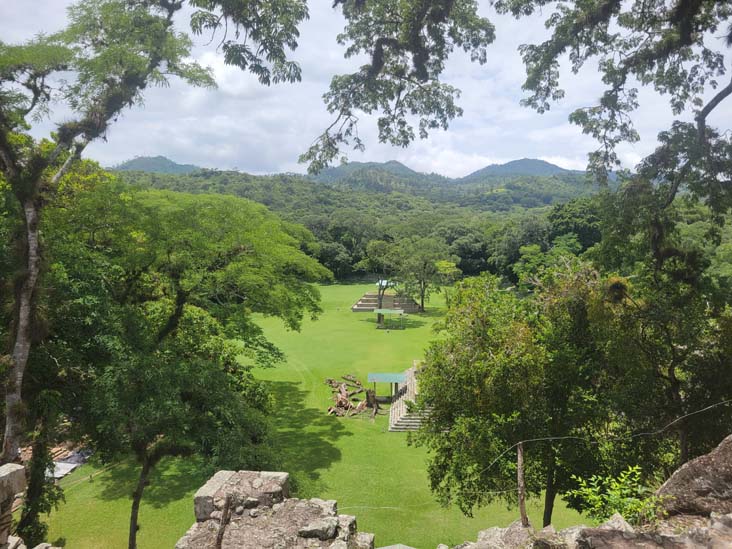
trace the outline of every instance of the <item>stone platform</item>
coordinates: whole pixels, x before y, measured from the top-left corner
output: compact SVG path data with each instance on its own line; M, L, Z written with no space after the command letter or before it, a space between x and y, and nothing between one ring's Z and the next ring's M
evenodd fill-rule
M234 549L313 549L317 548L340 549L374 549L374 534L358 533L355 516L338 514L336 501L332 500L289 498L288 474L275 472L239 471L219 471L194 495L194 505L196 522L176 545L176 549L205 549L209 548Z

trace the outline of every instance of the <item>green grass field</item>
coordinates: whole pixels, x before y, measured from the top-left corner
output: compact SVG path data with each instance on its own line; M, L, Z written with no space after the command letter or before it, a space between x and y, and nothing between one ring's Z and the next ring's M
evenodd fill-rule
M280 461L278 468L291 472L298 497L337 498L340 512L357 515L359 530L376 533L377 547L401 542L421 549L432 549L439 543L455 544L476 539L478 531L495 525L504 526L517 518L517 512L498 502L476 512L473 518L464 517L456 508L444 509L434 502L427 483L425 450L408 446L406 433L388 433L388 416L382 415L373 422L366 415L353 418L337 418L326 415L330 394L324 378L353 373L365 382L368 372L400 372L412 365L412 360L420 358L427 343L436 337L431 328L441 314L440 301L435 297L425 315L411 315L404 330L377 330L371 313L352 313L349 308L371 285L336 285L322 288L324 314L315 322L306 321L301 332L288 332L274 318L261 321L267 335L287 354L287 362L272 369L257 369L256 376L268 382L276 403L274 439ZM114 548L126 546L130 498L135 474L125 462L105 471L89 464L63 480L68 503L50 517L50 540L65 539L69 548ZM141 528L138 538L140 548L171 547L193 521L192 495L207 476L196 463L169 460L162 465L144 498L140 516ZM554 525L559 528L580 522L578 515L558 502L554 514ZM529 500L529 511L533 523L540 524L540 501ZM385 384L376 390L384 395L389 389Z

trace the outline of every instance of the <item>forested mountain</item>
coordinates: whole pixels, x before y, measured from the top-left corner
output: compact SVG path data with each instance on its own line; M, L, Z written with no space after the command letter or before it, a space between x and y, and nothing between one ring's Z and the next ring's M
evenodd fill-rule
M472 173L460 179L460 183L466 183L480 181L487 177L496 176L516 175L533 176L545 176L564 175L572 173L579 174L584 173L578 171L565 169L550 163L543 160L524 158L525 159L516 160L503 164L493 164Z
M583 172L564 169L544 161L532 159L517 160L501 165L490 165L463 178L453 179L435 173L427 174L415 171L396 161L378 162L354 162L327 169L316 176L301 176L294 174L263 176L254 176L242 172L201 170L191 166L179 165L163 157L149 158L140 157L127 162L115 169L161 174L189 175L190 179L174 182L162 180L155 184L167 188L186 189L193 192L230 192L261 202L279 211L283 208L273 205L281 200L290 201L292 196L281 196L282 185L291 187L297 192L306 190L322 198L331 192L318 187L326 186L335 190L335 201L345 191L379 195L398 194L424 198L431 202L473 208L484 211L508 211L515 207L532 208L567 202L574 198L592 195L597 189ZM132 176L132 180L149 178L143 174ZM311 200L301 195L298 200Z
M416 179L420 179L430 177L425 174L417 172L397 161L392 160L383 163L377 162L349 162L336 166L327 168L318 174L310 177L318 182L331 183L340 181L356 173L366 170L377 170L385 172L401 177L407 177Z
M179 164L163 156L148 157L144 156L139 156L124 162L112 168L113 171L138 171L154 173L177 174L182 174L196 172L203 168L189 164Z
M488 269L512 278L516 276L511 266L520 258L520 248L525 245L538 245L543 251L549 247L553 239L568 231L577 233L583 250L598 239L595 207L578 199L587 198L595 192L582 173L567 172L552 176L488 175L481 181L463 182L438 175L418 173L397 162L383 163L352 163L328 170L317 177L306 177L295 174L257 176L235 171L203 170L188 174L168 174L133 172L118 172L118 177L135 186L195 193L231 194L263 204L290 222L305 225L320 242L316 255L339 279L362 271L369 243L374 241L397 242L407 239L429 237L447 246L445 255L452 257L462 273L472 275ZM560 218L571 210L572 228L550 221L548 215ZM567 210L559 207L571 201L575 204ZM528 164L520 160L516 165L518 169Z

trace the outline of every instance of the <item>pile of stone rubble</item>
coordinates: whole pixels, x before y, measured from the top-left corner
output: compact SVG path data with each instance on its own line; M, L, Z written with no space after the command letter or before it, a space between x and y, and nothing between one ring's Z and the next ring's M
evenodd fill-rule
M298 549L302 548L355 549L374 549L374 534L358 533L354 516L338 514L336 501L332 500L288 498L288 474L279 472L231 471L219 471L194 495L194 505L196 522L176 545L176 549L200 549L204 548L239 549Z

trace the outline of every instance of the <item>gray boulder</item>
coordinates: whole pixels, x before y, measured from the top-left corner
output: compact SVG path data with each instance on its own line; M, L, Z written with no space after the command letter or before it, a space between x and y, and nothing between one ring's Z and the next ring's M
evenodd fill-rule
M694 459L681 466L657 491L657 495L663 499L663 506L669 514L685 514L709 516L713 512L725 514L732 513L732 434L723 440L712 452Z
M305 538L316 538L322 540L330 540L335 538L338 527L338 519L334 517L326 517L307 524L298 530L298 536Z
M732 514L724 515L713 513L709 519L705 519L705 524L676 534L664 533L660 531L642 532L630 532L618 529L606 528L587 528L581 531L577 544L578 549L724 549L732 547Z
M532 527L524 528L519 521L515 521L506 528L493 527L479 532L477 542L473 544L464 544L458 547L469 549L521 549L532 546L534 535Z

